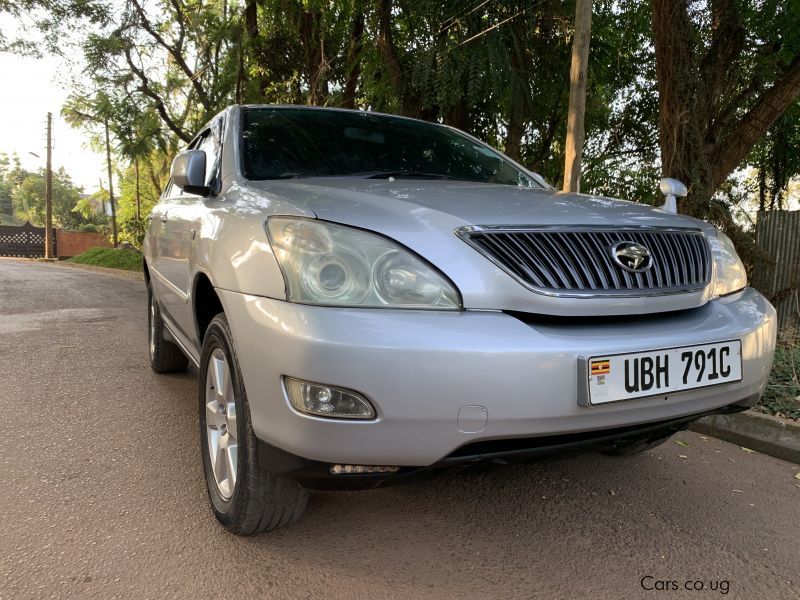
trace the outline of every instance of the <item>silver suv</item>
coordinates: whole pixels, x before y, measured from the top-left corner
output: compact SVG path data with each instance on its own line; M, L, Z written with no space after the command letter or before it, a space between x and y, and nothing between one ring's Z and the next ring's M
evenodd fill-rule
M773 358L776 330L775 310L763 296L747 286L746 273L729 239L706 223L633 202L553 191L542 179L476 139L453 128L395 116L345 110L270 106L232 106L213 119L174 161L169 185L153 212L144 252L149 304L149 343L152 368L159 374L184 369L190 361L199 371L199 427L209 497L216 517L228 529L244 536L287 524L301 515L310 489L375 487L445 468L529 460L546 453L587 449L626 455L652 447L703 414L741 410L754 404L764 389Z

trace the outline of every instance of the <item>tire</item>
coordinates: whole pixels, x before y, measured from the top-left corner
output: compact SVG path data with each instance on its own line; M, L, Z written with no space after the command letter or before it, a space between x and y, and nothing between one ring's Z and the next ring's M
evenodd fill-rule
M148 335L150 366L153 371L160 374L183 371L187 368L188 360L179 347L164 338L165 328L158 303L153 294L152 289L148 284Z
M611 456L629 456L638 454L654 448L664 443L672 436L674 432L670 432L669 434L656 437L649 436L637 439L621 442L613 448L604 451L601 453Z
M199 421L202 458L208 493L213 512L219 522L232 533L244 536L252 535L287 526L298 519L305 510L309 492L294 481L266 471L260 466L258 453L259 445L252 428L247 397L229 326L224 313L220 313L212 320L205 333L199 371ZM217 393L216 389L223 389L222 395ZM213 455L210 450L212 446L216 449Z

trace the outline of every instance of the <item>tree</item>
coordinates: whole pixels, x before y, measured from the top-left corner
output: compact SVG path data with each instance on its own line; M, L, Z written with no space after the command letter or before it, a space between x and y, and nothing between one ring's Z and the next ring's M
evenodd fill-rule
M12 202L14 188L21 182L21 178L24 178L20 164L19 157L15 155L0 154L0 214L4 215L13 216L14 212L13 201Z
M36 173L27 173L19 184L15 186L12 195L12 200L15 214L23 220L28 221L37 226L45 226L45 179L43 170ZM84 218L73 210L78 203L81 197L82 190L74 185L65 171L61 169L53 173L53 220L54 226L70 229L92 220Z
M80 88L104 90L113 101L108 123L110 152L125 172L139 165L140 207L146 206L143 183L163 186L166 158L187 142L210 117L231 102L314 104L387 111L445 123L467 130L555 182L563 179L568 107L568 74L575 5L555 0L479 2L416 0L251 0L212 2L189 0L123 0L113 22L92 31L84 41L90 83ZM770 129L792 103L800 48L799 3L780 0L596 0L592 2L592 49L589 60L581 189L653 203L659 200L657 180L660 173L686 180L692 193L681 209L731 228L729 176L740 164L763 164L765 203L779 205L781 188L793 171L793 140L786 126ZM137 147L150 139L153 148Z
M785 197L793 178L800 174L800 103L795 103L770 129L754 149L749 161L756 167L758 186L757 193L759 210L785 209Z
M67 122L73 126L81 127L98 136L96 130L98 126L102 128L102 138L100 138L105 150L108 180L109 200L111 211L112 233L112 242L115 247L118 243L118 231L115 200L113 188L113 165L111 155L111 143L110 122L116 112L116 108L111 97L107 92L100 90L89 96L84 96L73 94L69 97L62 108L62 114ZM95 141L97 145L97 136Z
M692 215L713 220L727 228L734 226L725 206L713 201L714 193L749 154L755 145L800 95L800 7L796 2L740 0L652 0L652 18L659 99L659 137L663 175L680 179L689 184L690 194L680 208Z
M108 17L108 6L103 0L0 0L0 17L4 13L16 18L22 26L22 33L17 37L10 39L0 30L0 52L12 52L36 55L43 49L53 53L60 53L59 38L64 28L76 21L86 20L93 24L103 24ZM37 36L26 35L30 29L35 29Z

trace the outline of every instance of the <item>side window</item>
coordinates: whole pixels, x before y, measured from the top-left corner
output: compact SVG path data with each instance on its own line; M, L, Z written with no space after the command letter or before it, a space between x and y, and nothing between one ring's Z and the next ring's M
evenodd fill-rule
M205 181L206 185L213 185L219 174L222 151L222 141L223 119L219 118L214 121L211 125L194 144L196 149L203 150L206 154L206 168Z
M219 146L216 137L212 131L205 133L197 149L205 152L206 156L206 166L205 181L206 185L212 184L216 176L217 168L217 163L219 152Z
M174 185L171 179L170 179L167 184L162 194L161 198L166 199L170 198L176 195L177 189Z
M222 133L224 129L224 118L220 117L216 119L190 143L187 149L192 150L201 150L205 152L206 158L205 184L213 187L216 183L220 175L219 173L221 164L222 150ZM169 188L165 193L165 197L178 193L178 189L170 181Z

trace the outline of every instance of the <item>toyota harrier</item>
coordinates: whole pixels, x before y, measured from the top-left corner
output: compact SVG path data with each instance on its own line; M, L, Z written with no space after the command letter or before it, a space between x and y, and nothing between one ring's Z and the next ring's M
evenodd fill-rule
M708 224L673 212L674 198L662 208L590 195L556 192L536 175L475 138L450 127L396 116L347 110L272 106L232 106L214 118L173 162L170 182L153 213L143 252L149 303L150 365L159 374L184 369L190 361L198 370L201 451L211 506L220 523L237 534L253 534L287 524L303 513L309 489L366 487L404 481L425 472L488 463L524 462L544 453L587 449L625 455L652 447L703 414L741 410L754 404L764 389L773 358L776 330L775 309L747 283L745 270L729 238ZM668 192L681 186L666 181Z

